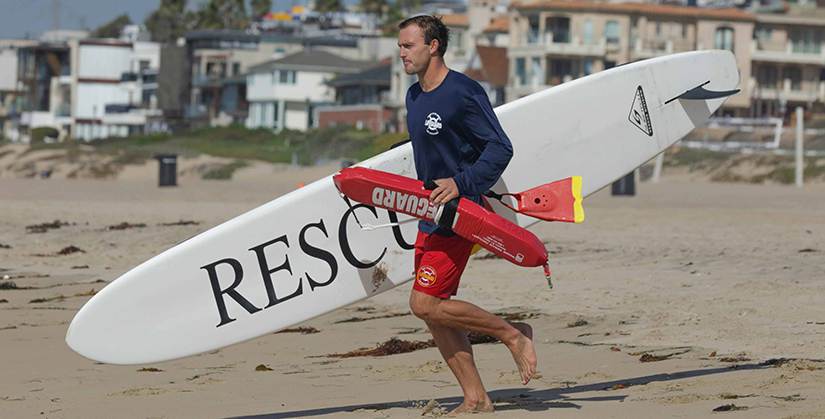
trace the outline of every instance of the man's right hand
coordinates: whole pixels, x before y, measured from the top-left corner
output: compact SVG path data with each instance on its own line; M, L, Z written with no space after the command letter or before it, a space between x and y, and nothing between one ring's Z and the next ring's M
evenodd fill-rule
M457 185L452 178L446 178L442 179L434 180L438 187L430 194L430 201L437 205L444 204L460 196Z

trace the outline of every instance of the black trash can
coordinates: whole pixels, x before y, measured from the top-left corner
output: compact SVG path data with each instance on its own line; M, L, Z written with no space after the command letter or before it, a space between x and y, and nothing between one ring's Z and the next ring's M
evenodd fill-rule
M635 183L634 172L631 172L624 177L618 180L612 184L612 196L619 196L623 195L630 196L635 196Z
M159 161L159 187L172 186L176 186L176 169L177 155L173 154L158 154L154 157Z

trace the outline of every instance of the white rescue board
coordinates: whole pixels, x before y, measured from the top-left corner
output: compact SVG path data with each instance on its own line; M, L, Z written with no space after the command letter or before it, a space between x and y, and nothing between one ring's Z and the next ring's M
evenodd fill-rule
M65 340L74 351L92 360L115 364L153 363L189 356L231 345L298 324L334 310L394 288L413 278L412 244L417 230L416 223L372 231L359 229L347 204L340 198L331 178L326 177L215 227L164 252L124 274L88 301L71 322ZM583 177L582 196L590 195L650 160L701 124L725 101L724 97L705 99L707 92L733 91L740 80L733 53L725 51L702 51L665 56L613 68L545 90L494 109L513 144L514 157L493 191L516 192L575 175ZM363 162L359 165L415 178L411 145L407 144ZM394 213L358 204L353 208L360 221L376 225L396 221ZM510 212L494 202L497 212L526 228L539 220ZM689 90L693 99L675 99Z

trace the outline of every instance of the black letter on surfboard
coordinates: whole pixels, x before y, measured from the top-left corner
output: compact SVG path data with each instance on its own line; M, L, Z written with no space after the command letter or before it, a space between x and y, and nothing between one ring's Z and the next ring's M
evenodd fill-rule
M251 314L261 310L262 309L256 307L238 293L235 289L240 283L243 277L243 272L241 264L237 260L230 258L226 258L200 268L207 270L221 319L221 322L215 327L219 327L236 320L229 317L227 311L224 299L222 294L227 294ZM229 264L234 269L235 277L233 284L224 290L221 291L216 270L216 266L223 263Z
M414 245L408 244L404 239L400 227L396 225L392 227L393 234L396 241L398 245L402 248L406 250L410 250L414 249ZM388 211L389 219L391 223L397 223L398 221L397 213L393 211Z
M360 269L367 269L372 267L379 263L382 258L386 254L387 248L385 247L382 253L374 262L364 263L357 259L353 253L348 242L346 230L346 226L348 218L353 211L361 207L369 209L377 219L377 212L374 207L362 204L359 204L352 207L345 212L339 226L339 240L342 251L347 261L353 266Z
M326 282L322 283L317 282L312 279L308 272L304 272L309 283L312 292L316 288L329 285L337 277L338 267L337 262L334 255L324 250L314 247L307 243L305 235L309 228L317 228L322 231L325 237L329 238L322 218L319 223L309 224L303 227L299 235L299 243L302 251L308 255L325 261L330 266L331 272L330 277Z
M287 301L302 294L302 282L299 277L299 284L297 290L292 294L281 299L277 298L272 281L271 274L286 269L292 276L292 271L289 262L288 257L285 253L285 259L284 263L270 271L263 248L282 241L289 249L287 237L285 235L260 245L254 247L249 250L256 253L269 300L268 305L264 308L268 308L280 303Z

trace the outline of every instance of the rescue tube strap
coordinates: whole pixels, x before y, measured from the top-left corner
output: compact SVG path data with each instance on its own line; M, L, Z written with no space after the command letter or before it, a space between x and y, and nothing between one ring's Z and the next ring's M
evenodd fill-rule
M439 226L445 228L452 230L455 221L459 203L460 198L456 198L449 201L445 204L439 209L439 214L436 221Z

